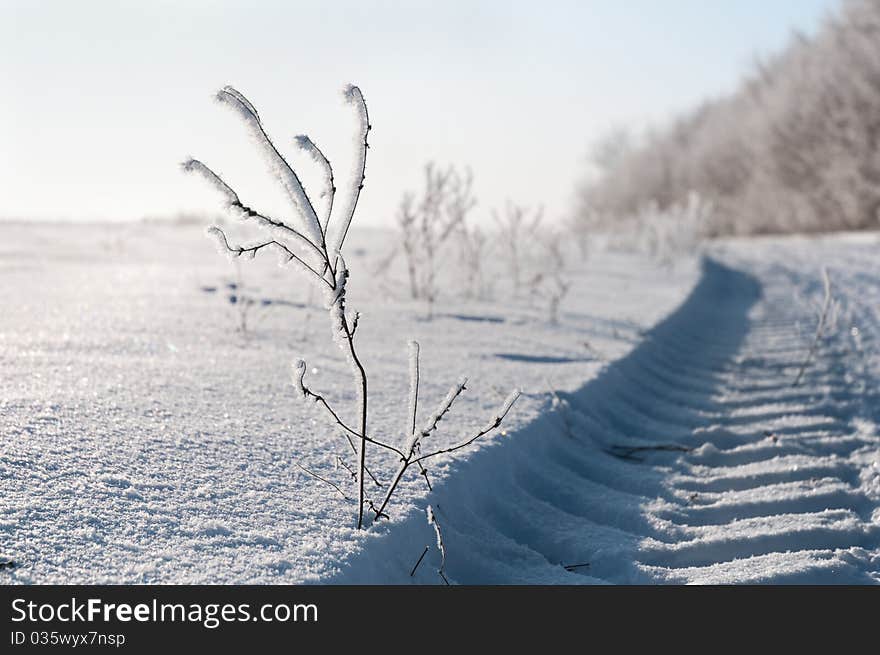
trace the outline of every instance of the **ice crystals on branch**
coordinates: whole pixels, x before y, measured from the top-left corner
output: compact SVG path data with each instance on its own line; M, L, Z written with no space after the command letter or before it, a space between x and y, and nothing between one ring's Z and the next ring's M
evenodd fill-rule
M432 526L435 532L437 546L440 553L441 559L437 572L446 584L450 585L445 573L446 558L447 554L441 530L432 506L428 505L426 509L427 522Z
M360 89L352 84L344 89L345 100L354 107L358 125L355 143L355 173L350 184L343 189L341 209L333 203L337 192L331 162L307 135L296 136L295 143L322 169L324 189L319 197L327 199L320 217L296 173L268 136L257 110L245 96L231 86L224 87L216 95L217 100L234 110L245 122L273 173L285 190L295 210L296 222L272 218L244 203L238 194L216 173L203 162L190 158L181 166L186 172L198 174L220 193L228 209L240 219L255 224L267 237L247 245L231 244L222 228L213 225L207 230L222 251L232 257L248 256L253 259L264 248L279 252L282 264L294 264L311 281L321 287L330 320L333 340L343 351L352 373L357 396L356 421L348 421L320 394L305 385L306 364L301 358L293 362L291 373L292 386L297 397L312 400L323 408L339 428L357 457L357 465L350 467L337 455L358 488L357 528L364 528L363 515L367 507L375 513L374 520L387 516L384 510L408 468L415 464L431 489L423 460L465 447L498 426L510 409L518 394L512 394L486 427L456 446L422 454L420 440L433 432L465 388L466 377L454 385L421 430L416 429L419 391L419 345L412 340L409 345L410 394L403 449L368 434L367 374L358 356L355 341L359 316L356 312L350 321L346 313L346 291L349 274L342 250L364 184L370 125L367 107ZM401 463L379 508L365 494L365 478L369 476L378 488L385 488L366 465L367 443L395 454ZM461 214L472 202L467 190L453 209ZM326 483L347 498L337 484L301 466L311 476Z
M297 396L304 399L308 396L308 391L304 385L304 377L306 370L306 365L305 361L301 359L297 359L292 366L292 377L291 377L294 389Z

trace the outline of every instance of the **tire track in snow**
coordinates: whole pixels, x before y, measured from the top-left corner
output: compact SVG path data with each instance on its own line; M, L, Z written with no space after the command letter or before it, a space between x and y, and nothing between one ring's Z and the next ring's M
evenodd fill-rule
M488 583L821 582L862 583L880 581L880 494L865 490L876 469L880 446L864 392L871 380L857 380L857 358L845 332L826 337L798 387L791 385L808 346L815 320L810 304L796 301L802 280L785 268L762 269L759 279L707 259L700 281L680 308L649 332L636 348L577 391L566 395L568 435L558 411L547 413L509 439L453 464L453 471L431 497L448 543L447 575L458 583ZM411 563L431 537L418 512L368 539L360 555L329 582L407 582ZM876 338L878 326L874 316L863 316L864 339ZM685 453L649 450L659 445L689 448ZM414 580L434 583L430 564ZM634 448L626 458L611 453L619 446ZM854 303L853 313L867 311Z

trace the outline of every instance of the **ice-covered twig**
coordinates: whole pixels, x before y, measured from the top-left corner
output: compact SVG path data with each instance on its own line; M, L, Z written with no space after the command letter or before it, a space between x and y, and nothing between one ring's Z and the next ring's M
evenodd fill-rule
M251 219L261 228L277 236L248 245L231 246L225 233L216 226L210 230L225 253L235 256L248 255L253 257L263 249L278 249L289 263L296 263L311 278L316 278L323 286L334 340L344 353L354 375L358 402L358 421L353 427L346 423L324 397L311 391L305 384L306 363L298 360L294 365L292 382L298 397L320 404L342 431L349 445L357 456L357 465L350 467L340 457L339 462L358 480L357 527L362 529L364 511L367 506L380 518L387 515L383 511L408 466L416 464L430 487L423 461L438 454L463 448L499 425L518 395L513 393L497 415L476 434L461 444L426 455L421 454L420 439L434 431L464 388L464 379L455 385L421 431L417 429L419 382L417 345L411 363L411 387L405 446L401 449L367 436L368 379L355 347L354 337L358 327L358 313L350 321L346 311L346 285L348 273L341 250L349 230L364 185L369 134L371 129L367 107L361 89L350 84L345 91L346 100L354 105L359 123L353 185L342 190L344 203L341 212L333 205L336 192L334 173L328 157L306 136L297 137L297 142L323 170L325 190L321 197L329 195L325 215L319 216L297 173L277 149L267 133L253 104L237 90L228 86L218 92L217 99L236 111L246 123L295 207L298 221L296 228L251 209L223 179L199 160L190 159L183 165L186 170L201 174L223 195L229 208L236 210L242 219ZM463 183L450 171L434 171L427 167L428 187L421 209L423 237L435 218L442 217L445 209L449 215L439 231L432 232L428 249L431 259L436 254L437 236L441 241L450 235L463 216L473 205L470 173ZM379 509L365 495L365 479L369 475L377 486L382 486L366 466L367 443L397 454L402 464ZM298 465L309 474L331 485L347 498L335 484ZM425 288L435 289L433 264ZM290 248L301 245L305 250L298 254ZM446 196L451 181L452 187L452 196Z
M297 135L295 139L296 144L305 152L311 156L313 160L321 166L324 178L325 190L321 195L328 197L326 210L323 223L320 227L325 240L326 235L332 213L336 191L334 172L328 159L320 148L306 135ZM323 244L326 246L326 239Z
M358 432L346 424L329 404L323 396L314 392L305 386L302 379L305 371L305 364L302 360L298 360L294 364L293 386L302 399L311 398L317 403L323 406L337 424L349 433L360 439L364 439L368 442L389 450L403 457L403 452L393 446L384 443L362 434Z
M298 141L322 167L331 198L323 225L298 175L277 149L265 130L256 109L245 96L231 86L224 87L217 94L217 99L237 112L251 131L275 175L280 181L295 207L300 225L299 231L281 221L271 219L243 205L238 195L214 172L197 160L190 160L184 164L184 169L200 173L224 195L228 205L240 211L244 218L254 218L259 226L295 239L318 259L311 264L296 254L283 242L274 239L247 246L230 246L224 232L216 227L211 229L226 253L238 256L246 253L252 256L264 248L277 248L285 255L287 263L296 262L306 273L317 278L325 287L334 339L343 350L356 377L359 400L359 430L348 427L323 398L306 390L300 377L298 390L303 397L311 396L328 410L340 426L360 440L358 451L358 495L357 528L363 527L366 443L389 447L367 436L367 376L354 347L354 335L357 325L356 321L349 326L345 313L345 284L348 274L340 251L351 222L364 184L368 133L371 128L363 96L358 86L348 85L345 98L356 106L360 123L357 163L358 172L354 187L350 190L342 221L331 240L326 235L333 225L332 199L336 191L331 163L310 139L302 137ZM398 449L391 447L392 451L402 455Z
M348 190L347 206L344 207L342 221L338 229L338 233L332 241L328 241L330 252L337 252L341 250L348 232L364 185L367 155L369 147L368 136L372 127L370 123L368 109L362 93L358 86L350 84L345 87L343 94L346 101L355 107L359 124L359 133L356 165L356 174L352 188Z
M315 402L323 406L337 424L350 434L358 438L393 452L404 458L404 453L395 447L376 440L353 429L344 422L326 400L323 396L314 392L304 384L303 378L305 373L306 366L304 360L295 360L293 368L292 382L297 395L303 399L311 398Z
M365 466L365 472L371 479L377 487L382 488L385 487L373 474L368 467ZM353 453L356 455L358 454L357 448L352 440L350 435L346 433L343 433Z
M407 446L403 449L408 452L407 458L411 457L413 452L418 449L418 436L416 432L416 426L418 409L419 381L420 370L419 365L419 359L420 347L417 341L411 340L408 345L410 383L408 417L405 432L407 436ZM420 473L424 478L429 491L431 490L431 485L425 468L419 464Z
M428 418L425 425L421 431L419 437L427 437L432 432L437 429L439 423L443 418L451 409L454 402L466 388L468 378L463 376L449 390L446 395L437 408Z
M191 173L197 173L203 177L225 197L227 205L235 207L240 207L241 203L240 199L236 192L224 181L220 175L216 173L201 161L190 158L181 163L181 167L184 172Z
M411 340L408 344L409 377L410 385L408 420L405 433L411 438L415 434L417 417L419 386L419 361L420 347L417 341Z
M446 548L443 539L441 530L434 511L430 504L426 509L427 521L434 529L436 537L437 546L441 556L441 561L439 566L437 572L446 585L450 584L445 574L446 556Z
M401 453L401 462L395 475L378 510L374 509L377 520L391 499L397 487L410 466L416 465L423 471L422 462L441 453L448 453L466 447L499 426L510 410L521 393L518 389L508 395L499 409L488 423L475 434L464 441L451 447L434 451L425 455L418 455L416 450L420 443L420 438L427 435L435 428L438 421L449 409L455 399L465 387L463 378L461 382L450 390L439 409L434 415L434 419L427 424L430 428L413 435L405 448L406 454Z
M257 243L247 246L234 246L230 245L225 233L218 226L210 226L207 231L208 234L215 237L219 246L233 256L238 257L245 254L255 257L257 252L263 248L274 247L281 251L287 258L288 263L294 261L306 271L314 276L316 280L329 286L331 284L324 278L313 268L301 258L290 250L288 247L276 240L271 240Z
M417 458L413 463L417 463L444 453L449 453L461 449L470 445L483 436L500 426L503 420L521 394L521 390L515 390L509 394L499 409L490 421L486 424L479 431L469 438L453 446L435 451Z
M311 394L304 384L304 378L306 370L306 364L304 360L298 359L292 364L292 383L297 396L304 400Z
M244 205L238 205L238 207L243 213L243 219L252 219L261 227L271 232L281 233L283 236L292 237L299 243L308 249L322 261L326 258L322 250L323 246L320 247L300 232L282 222L259 213Z
M198 173L210 183L225 197L227 207L236 211L242 220L254 220L259 226L272 233L280 234L293 239L322 260L326 258L321 248L305 235L281 221L269 217L244 204L236 192L216 173L200 160L189 159L181 164L183 170L187 172Z
M241 93L231 86L226 86L216 94L216 99L236 111L251 130L256 141L261 148L271 170L281 183L294 205L298 209L304 230L314 243L323 243L323 234L315 209L295 171L277 149L265 130L255 108Z
M363 525L363 516L365 500L365 494L366 446L368 442L377 444L399 453L397 449L375 441L367 437L367 422L368 382L366 372L357 354L354 343L354 335L345 319L344 302L344 296L340 296L331 308L331 316L338 320L344 339L340 341L340 346L347 349L347 354L350 365L358 383L360 416L360 435L361 441L358 455L359 485L357 528L361 529ZM344 263L339 256L336 264L344 267ZM344 294L344 282L342 288Z

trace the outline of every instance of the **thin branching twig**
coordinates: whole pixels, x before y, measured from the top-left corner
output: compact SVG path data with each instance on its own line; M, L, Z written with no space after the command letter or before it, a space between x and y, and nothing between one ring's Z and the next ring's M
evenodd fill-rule
M426 454L419 454L422 440L436 430L439 423L451 409L455 401L466 388L467 378L461 378L457 384L453 385L438 407L427 420L424 428L412 432L402 452L398 451L401 455L400 464L396 473L388 487L385 497L379 507L374 509L376 521L380 518L409 467L415 464L424 472L422 462L428 459L444 453L450 453L467 446L499 426L521 393L518 389L510 393L492 419L472 436L452 446L435 450ZM417 370L418 344L411 342L415 344L410 356L416 359L415 366Z
M429 547L425 546L424 550L412 569L410 573L410 577L413 577L415 574L417 569L423 560L429 549Z
M349 231L364 185L371 124L363 94L357 86L349 85L345 90L345 98L356 110L359 121L354 180L343 191L342 202L336 202L337 190L332 166L323 151L305 134L295 138L297 145L310 155L323 173L323 191L319 197L327 199L320 213L306 191L299 176L271 140L254 105L236 89L227 85L215 97L239 114L265 156L271 171L281 184L296 210L295 224L275 219L246 205L232 187L203 162L191 158L182 165L185 171L199 174L221 194L227 208L240 219L254 224L268 236L250 244L232 245L221 227L212 226L209 230L225 253L232 256L254 258L262 251L273 249L281 253L285 263L298 266L308 279L324 292L325 304L330 314L334 340L343 351L355 377L358 402L358 422L349 424L322 395L313 392L304 385L305 361L294 362L293 385L299 397L317 402L344 432L344 436L357 458L357 466L350 466L338 455L337 462L346 469L358 487L357 529L364 528L364 508L372 509L377 520L388 515L383 512L408 466L416 464L430 491L431 485L423 462L429 458L466 447L500 425L519 395L518 391L509 395L500 409L484 427L467 439L450 447L423 454L420 442L433 432L464 389L464 379L455 385L421 430L416 429L419 391L418 355L416 351L405 447L399 448L367 434L368 384L366 372L354 345L360 315L356 312L351 318L346 311L346 285L349 274L341 251ZM431 264L424 286L429 289L429 313L436 293L433 262L438 247L464 219L465 214L474 206L471 175L462 180L452 172L439 172L427 167L428 188L421 208L422 234ZM367 443L399 456L402 465L378 508L365 494L365 480L369 476L378 487L384 487L368 468L366 460ZM348 501L348 497L336 484L297 464L306 473L331 486ZM442 214L447 218L437 232L432 219ZM414 209L404 206L404 213Z
M438 549L441 556L441 560L437 573L448 587L450 584L445 574L446 557L447 553L441 530L434 511L431 505L427 505L426 512L428 522L434 529L436 537Z
M365 471L377 487L383 488L384 486L373 474L368 467L365 466ZM344 433L344 435L353 453L356 455L358 454L357 448L349 435Z
M338 423L361 440L358 452L358 529L363 525L366 444L371 440L367 437L367 379L354 346L356 323L349 325L345 315L345 285L348 275L341 252L364 185L370 125L367 107L360 89L352 84L345 89L345 98L357 110L361 129L358 151L359 174L351 187L338 227L333 224L332 217L336 192L335 180L329 160L313 141L304 135L297 138L298 145L309 153L324 171L326 188L323 195L329 195L326 214L322 221L296 172L276 147L268 135L254 106L242 93L230 86L225 87L217 93L216 98L239 114L263 151L273 173L279 181L297 210L299 224L297 229L283 221L273 219L245 205L235 191L216 173L201 161L190 159L183 164L183 170L200 174L220 192L229 208L243 220L251 220L273 237L250 245L231 245L224 231L214 225L209 230L217 239L221 247L230 255L255 257L261 250L271 248L279 250L290 264L295 261L311 280L324 288L332 318L334 331L343 335L338 341L346 353L350 365L357 377L361 411L358 431L350 428L331 410ZM291 240L304 250L300 253L294 252L286 240Z
M293 462L297 467L309 475L329 485L333 488L346 500L351 500L342 490L339 486L332 482L326 479L314 472L301 465L297 462Z

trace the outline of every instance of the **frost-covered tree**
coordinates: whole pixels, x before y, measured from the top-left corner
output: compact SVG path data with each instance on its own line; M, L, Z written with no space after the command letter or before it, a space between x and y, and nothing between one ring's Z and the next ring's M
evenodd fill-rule
M844 0L813 35L795 34L785 50L758 63L736 92L704 103L664 128L637 137L619 138L617 132L602 140L594 149L591 168L581 187L575 230L588 230L597 217L614 225L621 217L632 216L654 201L662 212L683 201L692 190L716 206L705 227L708 235L876 228L880 219L880 1L874 0Z
M539 235L539 230L543 216L543 206L533 211L527 208L507 201L503 214L493 209L493 218L496 225L499 243L503 253L502 259L507 267L512 286L515 294L519 293L524 280L527 256Z
M550 228L543 231L540 241L542 249L542 269L539 274L542 278L540 282L543 289L543 294L547 300L548 321L555 326L559 321L559 311L561 304L571 287L571 283L566 270L565 235L557 229Z
M492 420L474 435L451 447L423 454L420 443L432 432L464 388L463 381L458 384L422 429L417 429L418 383L418 347L411 347L411 393L405 445L400 448L368 434L368 377L357 351L355 338L360 314L348 312L346 307L348 272L342 252L364 185L370 126L368 110L362 92L357 86L347 85L343 97L353 108L358 120L355 172L350 185L337 190L333 169L327 157L307 135L296 136L295 144L309 155L322 174L321 204L314 202L305 189L299 176L266 132L256 108L242 93L229 86L218 91L216 99L239 115L251 133L272 174L281 184L294 209L291 218L270 217L247 204L220 175L199 160L189 159L181 165L185 171L200 175L219 192L227 209L237 218L258 228L263 237L245 244L231 243L226 233L217 225L207 228L222 252L234 258L242 257L255 258L259 252L275 250L281 265L292 267L321 290L329 316L332 337L344 354L353 374L358 398L355 422L345 420L324 397L308 388L304 381L306 365L303 360L294 361L292 383L297 395L321 405L337 425L343 429L357 455L357 466L353 473L357 487L357 528L364 527L364 510L368 505L375 513L375 520L385 515L384 510L406 471L414 464L423 471L423 462L432 457L462 448L498 427L519 395L518 391L512 392ZM402 463L380 507L365 496L365 479L369 473L366 458L368 444L396 453Z
M461 230L469 213L477 204L473 192L473 175L469 168L463 175L453 167L440 169L430 162L424 167L424 186L419 197L410 191L404 195L399 208L397 220L401 233L401 244L406 263L409 281L410 294L413 299L423 299L427 305L427 314L430 319L439 293L437 278L439 270L439 255L444 245L453 233Z
M460 231L458 231L459 261L460 270L464 278L463 285L466 297L487 300L493 296L494 277L486 275L485 267L490 255L493 244L489 234L478 226L472 226L463 220Z

